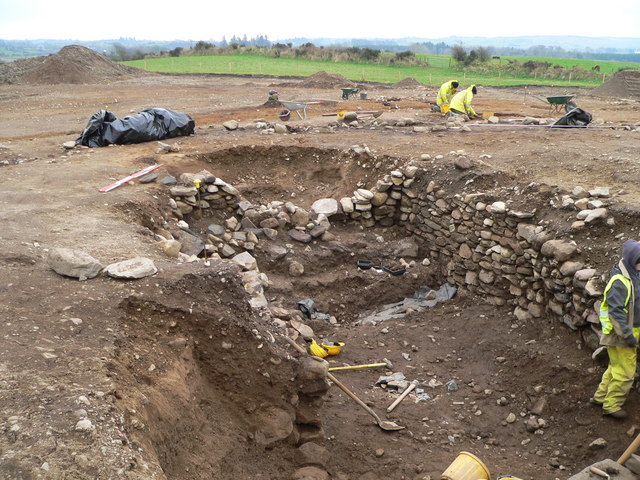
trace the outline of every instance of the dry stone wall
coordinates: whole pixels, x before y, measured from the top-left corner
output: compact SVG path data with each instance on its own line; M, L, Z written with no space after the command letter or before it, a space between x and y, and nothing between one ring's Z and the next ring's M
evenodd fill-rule
M585 263L580 245L538 218L543 210L550 207L548 198L536 198L535 192L527 192L527 209L517 208L513 197L521 197L525 187L496 188L481 192L461 193L459 186L447 189L438 185L432 169L411 164L385 174L372 189L358 188L351 197L318 199L308 211L291 203L273 202L265 206L252 205L241 197L235 188L205 171L198 174L182 174L180 186L171 187L173 212L180 218L196 209L227 209L230 217L215 235L209 235L213 257L229 257L250 249L262 239L276 238L279 230L286 231L292 239L306 243L314 239L329 240L331 223L337 219L360 222L364 227L399 225L420 240L424 255L440 269L449 284L473 292L491 304L512 306L514 315L521 320L551 315L559 318L572 329L599 322L594 305L602 294L603 284L607 272L599 272ZM577 212L572 229L582 228L590 222L614 223L602 199L608 197L608 190L600 188L589 192L578 187L574 192L558 198L556 208L572 209ZM251 238L233 241L244 229ZM455 161L456 168L469 168L461 158ZM190 185L201 179L200 189Z
M394 224L403 225L412 234L421 239L429 259L439 266L449 283L477 294L490 304L513 306L516 317L520 319L538 318L544 315L556 316L573 329L592 323L597 325L598 317L593 305L602 294L603 273L587 266L581 258L581 248L572 240L544 225L538 224L535 207L528 211L516 210L510 206L511 202L497 199L497 192L457 194L439 187L436 182L428 179L430 173L413 165L404 169L390 172L370 191L356 191L351 199L343 199L339 202L343 207L353 205L350 217L370 226L376 224L387 226ZM602 209L602 201L593 201L593 220L613 222ZM589 202L583 200L585 210L578 211L577 222L584 222ZM535 204L544 207L545 200L541 198ZM566 208L570 196L561 199Z

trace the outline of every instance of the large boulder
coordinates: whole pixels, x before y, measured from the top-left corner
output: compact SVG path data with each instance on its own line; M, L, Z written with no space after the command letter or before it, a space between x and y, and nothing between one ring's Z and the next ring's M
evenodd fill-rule
M108 265L105 269L105 273L114 278L127 279L138 279L153 275L158 271L154 263L151 259L143 257L137 257L135 258L119 262Z
M316 215L323 214L329 217L336 214L339 208L338 203L335 199L329 198L324 198L314 202L311 207L311 213Z
M76 278L83 280L96 277L100 273L103 268L102 264L96 259L90 255L81 251L64 248L55 248L49 253L48 260L49 267L57 273L64 276Z

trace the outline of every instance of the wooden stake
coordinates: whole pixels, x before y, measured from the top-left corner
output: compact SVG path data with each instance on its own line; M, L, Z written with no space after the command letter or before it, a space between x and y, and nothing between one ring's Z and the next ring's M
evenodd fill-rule
M395 401L387 408L387 412L391 412L412 390L416 388L416 384L415 383L411 383Z

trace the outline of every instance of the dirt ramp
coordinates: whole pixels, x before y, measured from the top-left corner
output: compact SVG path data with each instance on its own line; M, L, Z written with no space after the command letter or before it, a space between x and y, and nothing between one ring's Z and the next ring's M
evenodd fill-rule
M5 83L25 83L42 85L55 84L82 84L101 83L129 76L137 76L147 74L143 70L121 65L88 48L76 45L71 45L63 48L56 54L45 57L39 57L27 63L12 66L8 63L6 74L1 77L13 78L12 82L3 81Z

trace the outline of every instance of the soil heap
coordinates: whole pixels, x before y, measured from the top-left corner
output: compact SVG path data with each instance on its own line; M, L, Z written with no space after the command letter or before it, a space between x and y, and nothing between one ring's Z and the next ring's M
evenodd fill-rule
M350 88L355 87L355 83L338 74L329 74L325 71L321 71L308 77L302 82L301 81L300 86L310 88L330 88L339 87Z
M627 69L616 73L607 81L593 90L593 95L608 97L623 98L640 99L640 70Z
M410 77L408 77L394 84L393 87L398 88L404 88L409 89L419 87L423 87L424 85L415 79Z
M57 54L12 62L0 66L0 83L23 83L44 85L69 83L67 84L100 83L121 78L127 76L139 76L147 73L140 69L121 65L88 48L76 45L72 45L63 47Z

